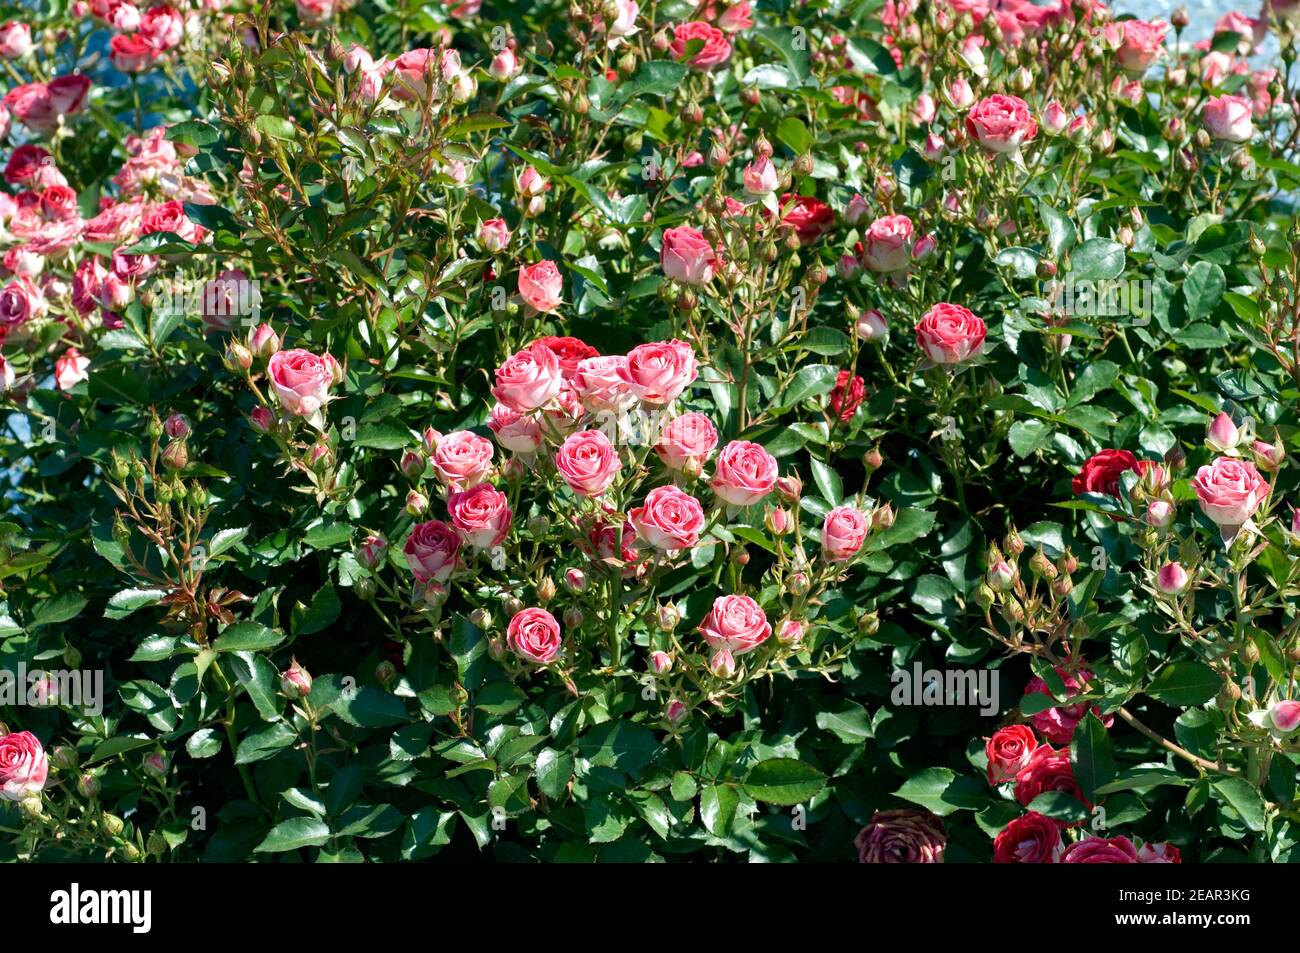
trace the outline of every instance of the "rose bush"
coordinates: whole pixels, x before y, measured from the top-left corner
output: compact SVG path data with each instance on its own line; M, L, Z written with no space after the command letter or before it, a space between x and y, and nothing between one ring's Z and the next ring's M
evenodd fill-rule
M1300 230L1296 226L1296 15L1283 4L1225 18L1204 42L1190 40L1186 12L1140 22L1093 0L893 0L880 4L580 0L562 4L56 0L5 5L0 21L0 159L0 374L7 511L0 525L0 856L27 860L613 860L1134 863L1296 859L1300 521L1294 453L1300 446Z

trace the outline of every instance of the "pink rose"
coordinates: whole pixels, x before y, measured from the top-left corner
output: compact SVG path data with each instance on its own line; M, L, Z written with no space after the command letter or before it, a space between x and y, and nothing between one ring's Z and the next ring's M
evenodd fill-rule
M534 453L542 443L541 427L533 417L524 415L502 404L496 404L489 414L487 423L499 443L504 449L519 453Z
M552 312L560 306L563 287L563 279L555 263L548 260L543 260L530 266L521 267L518 277L518 290L520 295L527 304L538 312Z
M1149 843L1144 845L1138 850L1137 863L1176 864L1181 864L1181 855L1179 850L1176 846L1166 843Z
M1234 530L1248 521L1268 494L1268 486L1252 463L1226 457L1218 457L1209 465L1200 467L1192 483L1204 514L1223 530Z
M699 625L698 630L713 650L725 650L736 656L744 655L754 650L771 636L772 630L765 614L756 601L747 595L724 595L715 599L712 608Z
M913 235L913 223L906 215L890 215L876 220L868 228L863 239L862 264L874 272L889 273L906 270L910 266Z
M675 471L682 471L689 467L702 466L718 445L718 434L710 419L702 413L687 413L672 419L662 430L654 449L666 466Z
M0 396L2 396L11 390L15 382L16 374L12 364L0 354Z
M44 83L27 83L10 89L3 97L3 104L17 120L38 135L45 135L54 131L57 126L58 115L48 88Z
M671 403L698 377L698 365L691 344L675 339L670 341L640 345L629 352L623 374L634 395L643 403L659 406Z
M79 74L71 74L55 78L46 85L51 107L58 116L71 116L80 113L85 106L92 83L89 77Z
M1240 96L1226 94L1207 100L1202 109L1202 116L1206 129L1214 139L1234 143L1248 142L1254 136L1253 118L1253 105L1250 99Z
M17 59L25 56L34 48L30 26L24 23L11 21L0 27L0 58L9 59Z
M1177 595L1185 590L1190 580L1187 571L1179 562L1167 562L1157 571L1157 588L1163 593L1170 595Z
M1139 862L1137 850L1128 838L1121 836L1110 838L1088 837L1067 846L1059 862L1065 864L1130 864Z
M917 343L929 359L937 364L951 365L965 361L979 354L983 346L987 331L984 321L962 306L948 303L939 303L932 307L922 318L915 329Z
M705 524L703 508L697 499L674 486L669 485L656 488L648 494L643 505L629 511L628 519L636 529L639 537L657 549L668 551L685 549L695 545Z
M32 185L43 169L54 165L54 160L50 153L42 147L31 144L25 144L15 148L4 168L4 177L7 182L16 185Z
M727 7L719 17L717 22L720 29L728 33L736 33L753 27L754 23L751 14L751 6L748 0L739 0L741 1Z
M717 257L715 250L700 231L688 226L664 229L661 241L661 266L666 276L673 280L692 285L702 285L710 281L714 276Z
M506 537L512 521L512 513L506 495L486 483L480 483L465 491L451 493L448 499L448 509L453 525L465 543L473 547L481 549L499 545Z
M141 232L146 235L163 232L174 234L187 242L198 243L206 237L207 229L189 219L185 213L183 203L179 201L172 201L146 207L141 220Z
M89 374L90 359L85 357L75 348L70 347L56 360L55 369L56 388L65 392L83 381L88 380Z
M524 609L514 615L508 625L507 641L511 649L521 657L541 665L546 665L558 658L562 644L559 624L552 614L544 609L533 607Z
M1026 102L1015 96L996 94L979 101L968 113L965 121L968 134L987 151L1000 154L1017 152L1024 142L1032 140L1037 135L1037 125Z
M1071 741L1077 725L1089 711L1089 702L1077 702L1072 704L1059 705L1033 714L1030 718L1031 725L1051 743L1067 746ZM1079 669L1072 674L1058 665L1056 672L1064 684L1067 697L1083 694L1089 690L1093 675L1088 669ZM1026 685L1025 694L1052 694L1044 679L1035 675ZM1103 715L1097 704L1091 704L1091 710L1108 729L1113 723L1114 715Z
M495 372L496 385L492 388L493 395L504 405L520 413L525 414L543 406L558 394L562 383L562 377L559 359L552 350L544 346L535 344L509 357Z
M762 155L744 169L742 177L743 185L746 192L755 196L763 196L773 193L779 186L779 176L774 165L766 155Z
M172 7L164 4L160 4L150 8L143 14L139 27L139 35L143 36L147 43L160 53L167 51L180 45L184 34L184 21L180 13Z
M731 45L725 34L720 30L700 20L674 26L674 38L670 45L670 50L674 58L680 60L686 53L686 45L694 40L703 41L703 46L689 61L689 65L696 70L707 70L725 63L731 55Z
M438 519L416 524L404 545L403 552L408 566L419 581L445 583L456 567L461 541L454 529Z
M0 330L16 328L30 321L44 316L48 309L46 299L38 286L25 276L19 276L10 281L0 292Z
M318 414L330 399L329 390L342 370L330 354L316 355L303 349L292 349L275 353L268 363L268 374L273 388L284 410L293 416L312 417Z
M1269 710L1268 715L1274 727L1281 732L1291 732L1300 726L1300 701L1290 700L1283 700L1275 703Z
M299 18L303 25L309 27L319 26L331 19L334 15L338 0L297 0L296 6Z
M555 456L555 465L561 476L572 490L579 495L589 497L599 496L611 485L621 469L622 464L615 449L605 434L598 430L585 430L568 436Z
M1126 20L1114 25L1123 29L1123 42L1116 52L1116 58L1122 68L1130 73L1141 74L1154 64L1159 56L1168 26L1161 22L1146 22L1138 20Z
M490 441L469 431L456 431L440 439L432 458L432 465L440 481L454 490L464 490L484 481L491 474L494 449Z
M1027 764L1038 743L1032 730L1026 725L1012 725L1001 728L986 740L985 751L987 761L986 772L989 783L995 785L1011 782Z
M627 357L620 355L590 357L579 361L571 382L574 390L584 409L593 414L620 412L636 402L636 398L626 377Z
M481 222L478 229L477 237L480 245L487 252L494 255L499 254L507 248L510 242L511 234L507 225L503 219L497 218Z
M870 521L863 512L854 507L845 505L837 507L830 511L824 519L821 539L823 555L828 561L835 562L848 560L861 550L870 528Z
M710 485L716 497L732 506L747 506L762 500L775 487L777 476L777 460L759 444L746 441L731 441L720 453L714 475Z
M40 741L29 732L23 731L0 737L0 797L12 801L20 801L32 795L39 794L45 785L48 775L48 760Z
M88 242L125 243L139 236L145 206L143 201L137 200L117 203L103 210L93 218L86 222L82 237Z

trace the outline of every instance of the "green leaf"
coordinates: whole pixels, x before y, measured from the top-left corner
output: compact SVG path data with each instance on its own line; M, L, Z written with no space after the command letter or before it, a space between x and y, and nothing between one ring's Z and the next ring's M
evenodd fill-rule
M272 828L264 840L253 851L257 853L274 853L295 850L307 847L318 847L324 845L330 837L330 830L322 820L312 817L298 817L284 821Z
M1081 243L1071 254L1072 276L1074 280L1098 281L1117 278L1125 271L1126 255L1124 246L1110 239L1094 238Z
M758 762L753 766L746 777L743 785L746 793L755 800L782 805L794 805L811 799L825 787L827 776L814 766L793 758L776 758Z
M1226 281L1224 273L1220 266L1211 262L1201 261L1195 264L1187 274L1182 287L1188 319L1193 322L1203 320L1212 314L1222 299L1226 289Z
M1109 737L1105 727L1095 714L1090 709L1077 726L1070 745L1070 758L1076 780L1085 798L1089 801L1096 801L1096 789L1113 779L1115 770Z
M76 617L87 604L87 598L79 593L67 592L53 597L38 604L33 613L31 621L32 625L49 625L68 621Z
M281 633L255 622L243 622L227 627L212 645L213 649L219 653L226 652L264 651L274 648L286 637Z
M293 123L279 116L270 113L259 115L254 121L254 125L257 130L273 138L285 141L293 141L297 139L298 133Z
M1040 813L1046 817L1072 824L1083 822L1088 819L1088 811L1085 805L1076 798L1062 791L1053 790L1044 793L1033 799L1028 806L1028 810Z
M289 725L283 722L276 722L251 733L242 739L236 752L235 763L240 764L254 763L271 757L290 745L297 739L297 732Z
M1239 777L1228 777L1215 780L1212 784L1213 788L1241 818L1249 830L1259 832L1264 830L1266 821L1266 806L1258 790L1247 781Z
M222 744L222 735L213 728L203 728L193 733L186 742L186 750L192 758L201 759L212 757L220 751Z
M107 619L121 619L146 606L157 604L167 594L165 590L157 589L138 589L133 588L120 591L110 598L107 604L104 615Z
M1214 697L1222 687L1222 679L1214 670L1199 662L1187 661L1173 663L1163 668L1147 689L1147 694L1163 703L1176 707L1199 705Z
M920 805L942 817L957 810L970 809L978 810L987 806L990 801L985 784L980 780L966 775L958 776L950 768L932 767L916 773L895 792L896 796Z
M730 832L739 802L739 796L733 787L726 785L709 785L702 790L700 797L700 815L706 829L715 836L724 837Z
M834 468L815 458L811 458L811 468L815 483L827 501L834 506L839 506L843 499L843 489L841 479Z

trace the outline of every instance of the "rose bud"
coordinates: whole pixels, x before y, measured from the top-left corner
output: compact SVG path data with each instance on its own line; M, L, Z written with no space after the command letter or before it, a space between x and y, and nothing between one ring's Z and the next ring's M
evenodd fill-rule
M497 218L480 222L477 235L478 242L483 249L490 254L497 255L504 251L509 245L511 234L504 220Z
M79 777L77 783L77 790L84 797L91 799L97 797L101 790L101 784L98 778L90 772L86 772Z
M257 359L267 361L276 354L280 346L279 338L268 324L262 323L255 328L249 336L248 348Z
M771 508L767 514L765 523L769 531L774 535L781 536L790 532L793 527L793 519L789 511L783 508Z
M673 665L673 659L671 655L666 652L660 651L656 651L651 654L650 663L652 671L656 674L664 674L670 671Z
M571 606L565 610L562 617L565 627L575 629L579 628L583 623L585 617L581 609L575 606Z
M167 446L162 455L163 461L167 468L173 470L183 470L188 464L188 454L185 442L177 440Z
M723 679L731 679L736 674L736 664L732 654L727 648L719 648L711 656L708 663L709 671L716 677Z
M804 636L804 627L802 623L793 619L786 619L781 622L776 633L777 641L784 645L791 646L799 644Z
M776 491L780 498L789 503L797 503L801 497L802 489L801 479L795 474L790 474L778 478L775 485Z
M1288 700L1283 700L1275 703L1268 711L1269 718L1276 729L1282 732L1291 732L1300 726L1300 701Z
M427 511L429 504L428 498L423 494L416 490L411 490L407 495L405 505L407 513L414 517L418 517L422 515Z
M689 710L683 702L674 698L667 703L665 710L665 715L668 721L672 724L676 724L681 722L689 715Z
M865 341L873 341L883 343L888 337L888 325L882 313L874 308L862 314L855 323L855 330L859 338Z
M1011 565L1005 561L999 561L990 566L987 575L988 585L996 592L1005 592L1011 588L1015 580L1015 571Z
M889 529L895 522L895 513L891 504L885 503L874 510L872 514L871 521L872 529L876 531L881 531Z
M792 595L798 597L806 595L810 590L811 586L808 576L802 572L794 572L786 578L785 585L786 590Z
M499 82L504 82L514 77L519 71L519 63L514 51L507 47L499 52L491 61L488 70L490 75Z
M575 567L567 570L564 577L566 588L573 593L580 593L586 590L588 583L586 574L580 569Z
M399 471L408 479L414 481L420 479L424 474L427 464L427 460L421 452L413 450L406 450L401 457L399 464Z
M359 599L368 602L372 600L377 593L377 584L373 578L364 576L356 579L353 584L353 590Z
M1234 450L1241 441L1241 432L1227 413L1221 412L1213 420L1207 429L1205 443L1208 448L1218 453L1224 453Z
M147 775L156 779L161 779L165 777L168 770L168 761L164 753L160 752L154 752L145 756L143 763L143 770Z
M372 534L367 536L356 549L355 556L359 564L368 570L372 571L384 564L390 544L384 536L377 534Z
M495 661L499 662L505 659L507 654L508 650L505 640L498 636L493 636L488 643L488 655Z
M469 620L476 628L486 631L491 627L493 619L489 611L481 607L474 610L470 613Z
M281 693L290 699L295 700L305 696L310 693L312 686L312 678L308 671L293 659L289 668L281 674Z
M183 439L189 435L191 431L190 425L184 416L178 413L173 413L166 418L164 425L164 430L167 435L173 439Z
M441 440L443 435L438 431L432 427L427 427L423 432L421 436L421 444L425 453L431 456L435 453Z
M258 406L251 411L249 417L249 424L256 431L260 433L268 433L275 425L275 419L273 414L270 409L264 406Z
M397 676L397 671L395 666L391 661L383 660L376 665L374 672L375 679L382 685L386 686Z
M224 360L225 366L234 373L246 372L252 367L253 357L248 348L241 343L232 340L226 350Z
M557 592L557 588L553 580L549 576L545 576L538 583L536 589L537 596L540 602L544 604L549 602L554 599Z
M1149 503L1145 516L1145 521L1149 526L1160 529L1166 528L1172 523L1176 510L1173 504L1164 500L1156 500Z
M667 603L660 606L657 611L657 622L660 629L667 632L671 632L676 629L682 618L681 612L671 603Z
M1253 441L1251 447L1252 454L1258 468L1267 472L1274 472L1281 468L1286 456L1284 448L1280 439L1271 444L1261 440Z
M1169 562L1160 568L1157 575L1157 587L1163 593L1169 595L1176 595L1182 592L1188 587L1189 577L1185 569L1178 562Z
M1291 526L1290 530L1291 534L1294 539L1300 540L1300 508L1293 508Z

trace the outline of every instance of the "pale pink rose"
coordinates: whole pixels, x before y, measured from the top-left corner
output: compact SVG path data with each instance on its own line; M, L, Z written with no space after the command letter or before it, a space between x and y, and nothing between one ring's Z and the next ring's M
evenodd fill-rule
M608 38L608 45L615 46L621 39L635 34L638 30L636 20L639 13L639 4L633 0L615 0L615 7L618 15L605 27Z
M1276 730L1283 732L1291 732L1300 726L1300 701L1290 700L1283 700L1275 703L1269 710L1269 717Z
M512 521L512 512L506 495L486 483L480 483L465 491L451 493L448 499L448 509L453 525L465 543L473 547L481 549L499 545L506 537Z
M351 75L361 71L373 70L375 66L373 58L366 48L355 43L348 48L343 57L342 64L345 73Z
M87 221L83 230L82 237L87 242L120 244L131 241L139 235L145 206L144 201L134 200L115 204L103 210L93 218Z
M1189 576L1185 569L1178 562L1168 562L1159 569L1157 575L1157 586L1161 592L1170 595L1177 595L1185 590L1189 581Z
M922 93L913 104L912 116L917 125L927 125L933 121L937 113L937 105L933 97L927 93Z
M487 71L497 82L506 82L515 76L519 71L519 63L514 51L507 47L499 51L491 61Z
M17 59L26 56L33 48L31 29L28 24L15 21L11 21L0 27L0 58L9 59Z
M238 318L252 312L251 292L252 284L247 275L240 269L228 269L204 285L201 294L202 315L206 328L210 331L229 331Z
M40 742L32 733L24 731L10 734L0 737L0 797L10 801L19 801L42 792L48 776L48 759Z
M14 384L16 374L12 364L0 354L0 396L2 396L10 391Z
M538 312L548 312L556 310L562 302L563 279L555 263L548 260L543 260L535 264L521 268L518 277L518 290L520 295L527 304Z
M432 458L433 468L440 481L455 490L464 490L484 481L491 474L494 449L490 441L469 431L458 431L446 435L439 441Z
M836 562L848 560L860 551L869 532L870 522L866 515L855 507L844 505L831 510L825 518L822 529L821 540L823 557L829 561Z
M573 491L581 496L594 497L604 493L617 477L622 465L617 452L605 434L598 430L586 430L570 435L564 442L555 456L555 465L561 476Z
M302 349L291 349L274 354L268 363L268 377L283 409L289 414L300 417L312 417L318 414L330 398L329 391L341 369L331 354L317 355Z
M514 652L521 657L541 665L549 664L559 657L562 645L562 639L559 624L552 614L544 609L532 607L517 612L509 622L507 630L507 643Z
M1207 429L1205 442L1208 448L1218 453L1225 453L1238 447L1242 440L1242 434L1230 415L1221 411L1211 422Z
M493 407L486 422L499 443L504 449L519 453L534 453L542 443L541 425L532 417L523 415L511 408L499 403Z
M408 102L420 101L429 95L436 80L436 74L439 51L434 49L421 48L406 51L391 61L386 59L376 65L376 71L384 75L391 74L394 80L391 92L395 98Z
M184 34L184 22L180 13L172 7L164 4L160 4L151 7L142 15L139 27L139 33L151 47L160 53L174 48L180 45Z
M299 18L304 26L311 27L319 26L331 19L334 15L338 4L338 0L297 0L297 10Z
M89 379L89 372L90 360L84 356L75 348L69 348L56 360L55 369L55 375L56 385L59 390L68 391L79 383Z
M692 285L701 285L710 281L714 275L717 258L715 250L700 231L689 226L664 229L661 246L661 265L666 276L673 280Z
M0 329L12 329L44 316L48 309L46 300L39 286L34 283L27 276L18 276L6 284L0 292Z
M110 57L114 66L123 73L140 73L146 70L158 55L158 51L147 40L144 35L137 33L119 34L113 36L110 42Z
M541 197L550 187L550 183L531 165L521 171L516 181L516 188L519 195L525 198L534 198Z
M674 418L663 427L654 449L666 466L673 470L679 471L702 466L718 446L718 434L710 419L702 413L687 413Z
M15 276L26 277L30 279L38 277L44 268L45 260L44 256L32 250L29 245L11 247L3 256L3 268Z
M694 351L689 343L675 340L640 345L629 352L623 374L634 395L643 403L658 406L670 404L698 377L698 366Z
M71 299L74 307L81 316L86 317L97 310L101 285L107 274L98 256L87 256L81 260L73 276Z
M1037 125L1026 102L1015 96L996 94L977 102L967 114L965 122L968 134L987 151L998 154L1015 153L1026 142L1032 140L1037 135Z
M978 355L983 347L987 331L985 323L966 308L951 303L938 303L926 313L916 327L916 339L923 352L933 363L948 365L960 363Z
M1052 100L1043 111L1043 128L1050 135L1055 136L1060 135L1065 131L1069 124L1071 116L1057 101Z
M1253 105L1250 99L1240 96L1227 94L1209 99L1202 108L1202 118L1206 129L1215 140L1235 143L1247 142L1254 136L1253 115Z
M750 164L744 169L742 177L745 191L754 196L761 197L772 193L779 187L780 179L775 166L767 156L763 155Z
M1225 530L1234 530L1250 519L1268 494L1268 485L1260 475L1253 463L1226 457L1218 457L1209 465L1200 467L1192 482L1202 510L1209 519Z
M805 628L800 621L792 619L785 619L780 624L777 631L777 638L780 643L787 646L798 645L803 639Z
M1180 852L1177 847L1167 843L1149 843L1144 845L1138 850L1137 859L1138 863L1175 864L1182 862Z
M1143 73L1156 62L1162 50L1164 38L1169 26L1161 21L1146 22L1138 20L1127 20L1115 25L1122 27L1123 35L1122 43L1116 53L1116 58L1122 68L1130 73L1139 74Z
M477 235L479 243L488 254L498 255L507 248L510 242L511 234L507 225L503 219L497 218L480 222Z
M40 205L42 214L51 219L61 220L78 216L78 199L76 191L65 185L54 185L45 189L40 196Z
M754 23L751 14L751 6L748 0L740 0L740 2L728 6L719 17L717 21L717 26L725 32L734 34L753 27Z
M403 553L408 566L417 579L422 582L434 581L440 583L446 582L456 567L461 542L460 538L453 528L438 520L432 520L415 525L404 546Z
M730 58L732 50L730 42L722 31L699 20L673 26L674 36L669 48L674 59L680 60L685 56L687 44L695 40L703 41L703 46L688 62L693 69L704 71L709 70L724 63Z
M761 500L771 492L776 484L778 467L776 459L765 449L757 443L736 440L726 445L720 453L713 478L710 485L716 497L729 505L738 506L748 506Z
M628 518L636 530L639 537L657 549L668 551L685 549L695 545L705 524L703 508L697 499L674 486L669 485L656 488L648 494L642 506L628 511Z
M571 382L574 390L583 407L589 412L595 414L617 412L624 410L636 402L637 398L625 376L627 357L620 355L587 357L579 361Z
M890 273L906 270L910 264L914 229L912 221L905 215L889 215L876 220L867 229L863 237L861 258L864 267L879 273Z
M959 110L967 108L975 102L974 92L968 80L963 77L958 77L949 83L946 89L946 97L951 106Z
M710 611L699 625L698 630L714 651L725 650L736 656L744 655L754 650L771 636L772 630L764 612L755 600L746 595L726 595L716 598Z
M560 391L562 380L560 361L556 354L549 348L543 345L534 344L510 357L495 373L496 384L491 391L499 402L512 409L525 414L541 407L554 398Z

